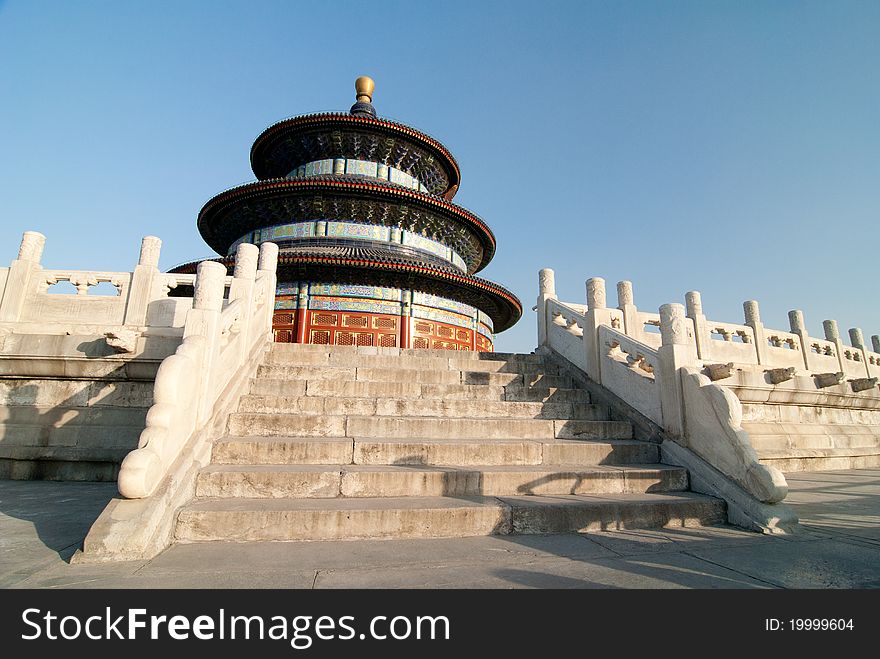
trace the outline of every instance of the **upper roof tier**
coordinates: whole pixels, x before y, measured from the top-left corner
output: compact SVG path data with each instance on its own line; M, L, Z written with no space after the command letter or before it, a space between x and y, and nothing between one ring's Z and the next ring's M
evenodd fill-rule
M259 180L287 177L290 172L303 165L320 160L342 158L381 163L405 172L423 184L430 193L451 200L457 192L460 182L460 172L457 162L443 144L428 135L403 124L377 117L371 102L373 89L372 80L362 77L356 81L357 101L348 113L321 113L298 116L275 123L256 138L251 150L251 167Z

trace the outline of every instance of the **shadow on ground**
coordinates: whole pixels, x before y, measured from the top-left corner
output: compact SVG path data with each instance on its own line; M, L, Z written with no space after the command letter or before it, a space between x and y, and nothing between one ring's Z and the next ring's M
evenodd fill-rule
M117 491L116 483L32 481L0 480L0 586L10 586L16 581L47 565L68 560L81 545L89 529Z
M266 543L216 543L176 545L154 559L123 564L69 565L63 561L78 547L92 522L115 492L115 484L0 481L0 587L30 587L343 588L874 588L880 586L880 469L796 475L792 479L791 501L804 523L803 531L793 536L771 537L724 526L550 535L512 535L414 540Z

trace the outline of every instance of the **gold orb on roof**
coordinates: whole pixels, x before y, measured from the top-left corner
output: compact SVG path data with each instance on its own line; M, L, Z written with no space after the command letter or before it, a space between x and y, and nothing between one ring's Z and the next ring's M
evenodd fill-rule
M372 97L375 87L373 79L367 76L360 76L355 80L356 97L357 101L369 103L372 101Z

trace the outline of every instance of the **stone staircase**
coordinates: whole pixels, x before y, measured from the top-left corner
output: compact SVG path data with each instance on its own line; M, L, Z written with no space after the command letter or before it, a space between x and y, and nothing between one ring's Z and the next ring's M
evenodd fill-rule
M195 499L179 512L175 535L179 542L441 537L520 533L542 533L709 524L725 521L723 501L689 492L687 471L658 463L657 445L632 439L630 423L610 420L608 412L542 356L274 344L228 426L228 435L214 442L212 463L199 475Z

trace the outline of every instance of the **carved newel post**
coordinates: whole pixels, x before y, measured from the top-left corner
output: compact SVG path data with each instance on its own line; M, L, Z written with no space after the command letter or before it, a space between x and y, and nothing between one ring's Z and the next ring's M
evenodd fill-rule
M258 271L271 272L274 276L277 271L277 267L279 248L277 244L272 242L264 242L260 245L259 252Z
M623 312L623 324L625 333L637 340L642 340L642 335L643 328L639 321L637 308L634 302L634 295L633 286L630 281L621 281L617 283L618 305L618 309Z
M251 342L252 331L251 322L253 312L255 284L259 255L259 248L255 245L248 243L240 243L236 249L235 264L232 281L229 293L229 301L240 300L244 307L236 327L235 331L244 337L244 341L239 342L239 358L243 359Z
M548 338L547 331L550 320L548 308L547 304L548 300L557 300L555 284L555 274L553 270L549 268L544 268L539 271L539 292L535 310L537 314L538 332L538 347L547 346Z
M693 321L697 356L701 359L706 359L709 353L710 340L706 318L703 311L700 291L690 291L685 295L686 305L686 315Z
M586 308L583 333L584 348L586 352L586 374L597 383L601 383L600 358L600 351L598 335L599 326L603 324L611 326L611 315L606 306L606 298L605 279L597 277L593 277L585 281L586 293Z
M155 300L166 296L167 288L160 279L159 262L162 242L157 236L144 236L141 242L138 262L133 271L125 312L124 324L130 326L145 326L149 324L147 317L150 303Z
M586 287L587 303L588 309L606 309L606 298L605 279L598 277L594 277L586 280Z
M27 231L23 233L18 254L17 260L26 261L37 264L40 263L46 239L44 235L35 231Z
M861 328L850 328L849 331L850 340L853 347L860 349L864 349L865 347L864 337Z
M275 302L277 279L277 266L278 262L279 248L277 244L272 242L263 242L260 246L258 265L258 272L263 273L262 285L265 287L265 294L267 298L265 322L266 324L266 331L271 334L275 307Z
M222 308L227 272L226 266L213 261L204 261L198 264L194 288L193 309L219 312Z
M225 265L212 261L204 261L198 264L194 286L193 309L188 313L184 333L184 342L191 337L196 337L196 345L213 346L214 350L202 350L200 355L192 355L197 364L198 372L193 374L193 385L199 389L199 420L205 420L210 412L210 408L213 403L211 393L215 385L213 381L214 363L219 357L215 348L219 345L220 317L223 306L227 270Z
M880 354L880 335L872 335L871 337L873 352Z
M839 372L846 373L846 360L844 355L843 344L840 335L838 324L836 320L827 319L823 321L823 329L826 340L835 344L835 352L838 358L839 368Z
M37 286L36 275L42 268L40 262L46 238L43 234L33 231L25 231L22 237L17 259L10 264L0 302L0 321L11 322L18 322L28 298L34 294Z
M147 266L158 267L162 241L157 236L144 236L141 242L138 264Z
M234 279L247 280L255 280L259 255L259 248L255 245L248 243L240 243L236 250L235 265L233 275Z
M789 310L788 315L791 333L798 335L802 349L804 365L807 370L814 370L811 366L811 354L810 345L803 312L800 310Z
M768 349L768 344L764 327L761 321L758 301L750 300L743 303L745 320L744 324L752 328L755 336L755 347L757 355L757 360L759 364L768 364L769 360Z
M695 367L697 358L696 347L691 321L686 315L684 306L677 303L669 303L661 306L659 310L660 316L661 346L658 350L659 362L659 374L655 369L655 377L659 385L664 428L676 437L684 437L684 408L681 379L681 369L686 366Z
M870 371L868 367L868 362L867 349L861 328L851 328L849 330L850 342L856 352L860 353L861 365L863 366L865 373L865 377L870 377Z

